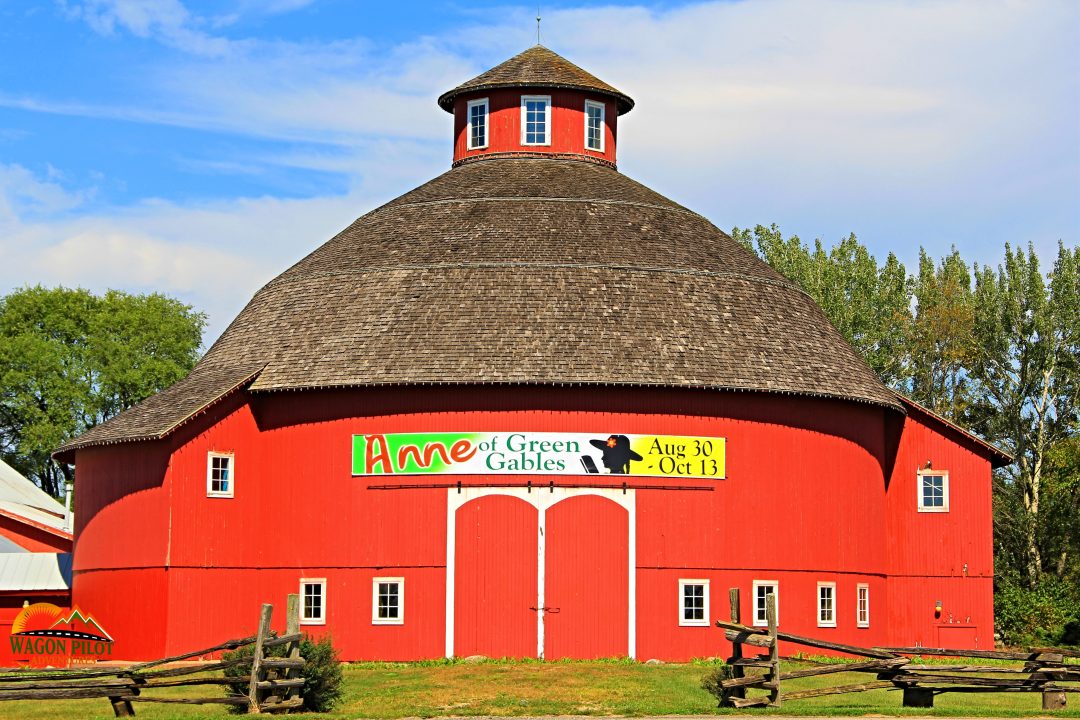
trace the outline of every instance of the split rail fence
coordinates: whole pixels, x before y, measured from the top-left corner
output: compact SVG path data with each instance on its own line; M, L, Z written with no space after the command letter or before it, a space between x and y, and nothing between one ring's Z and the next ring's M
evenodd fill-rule
M135 713L133 703L222 704L246 708L249 713L278 712L301 708L303 704L301 693L305 681L302 672L305 660L300 656L299 595L289 594L287 605L287 628L285 636L275 637L270 630L273 605L262 605L257 633L253 636L224 642L216 646L126 667L95 670L53 670L38 672L13 669L0 677L0 701L21 700L59 700L108 698L116 717L133 717ZM246 694L219 695L212 697L168 697L146 693L163 688L246 686ZM233 651L253 646L252 656L201 664L167 668L161 666L226 651ZM192 677L191 676L250 665L249 674L234 676ZM268 657L266 652L277 646L286 646L285 657Z
M733 645L733 654L726 662L731 668L731 677L717 682L722 692L720 706L741 708L761 706L778 707L785 701L880 689L903 690L903 707L933 708L934 696L944 693L1041 692L1043 709L1049 710L1065 708L1067 694L1080 692L1080 682L1080 664L1068 662L1067 658L1080 658L1080 651L1059 648L1033 648L1017 651L958 650L941 648L868 648L837 643L781 632L777 629L775 597L771 594L766 596L767 629L746 626L741 622L739 589L729 590L730 621L717 620L716 625L725 629L725 636ZM823 664L782 673L779 641L856 656L861 661ZM782 682L837 673L863 673L877 676L869 682L787 691L782 690ZM953 657L1023 662L1021 666L962 664L929 664L911 662L913 656ZM766 654L746 655L746 646L768 650ZM766 695L746 696L747 689L765 690ZM747 674L747 668L764 668L765 674ZM1012 677L990 677L1005 674Z

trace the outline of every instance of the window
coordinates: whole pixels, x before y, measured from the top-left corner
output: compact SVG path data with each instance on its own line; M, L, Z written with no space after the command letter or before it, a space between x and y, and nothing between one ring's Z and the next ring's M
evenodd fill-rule
M604 126L605 106L601 103L586 100L585 105L585 147L589 150L604 152Z
M836 610L835 605L836 583L817 583L818 591L818 627L836 627Z
M468 149L478 149L487 147L488 143L487 135L488 131L488 98L477 100L467 102L468 143Z
M863 628L869 627L869 584L859 584L857 587L857 626Z
M326 624L326 578L317 579L300 579L301 612L300 619L301 624L316 625Z
M522 96L521 113L522 135L521 145L550 145L550 96Z
M209 452L207 463L207 497L233 497L234 491L234 455L230 453L223 453Z
M918 472L918 512L949 512L949 477L947 472L926 470Z
M779 609L778 586L777 581L760 581L753 581L754 608L753 626L767 627L766 595L770 594L774 595L776 602L777 623L779 624Z
M403 624L404 612L404 581L402 577L390 578L377 578L373 579L372 624Z
M679 579L679 626L709 626L709 580Z

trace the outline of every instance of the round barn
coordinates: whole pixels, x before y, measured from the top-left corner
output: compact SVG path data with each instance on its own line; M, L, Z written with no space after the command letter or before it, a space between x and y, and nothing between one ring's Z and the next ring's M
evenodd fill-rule
M300 592L306 630L331 634L344 659L402 660L455 656L690 658L723 655L730 649L713 620L728 615L728 588L741 588L744 622L763 625L766 594L775 592L781 630L845 643L989 648L993 645L991 468L1010 461L1003 453L886 388L807 295L701 216L616 171L617 119L635 106L627 95L539 44L439 97L438 105L455 116L452 169L362 217L262 288L184 380L63 446L56 456L77 466L73 600L111 632L114 659L168 656L251 632L261 604Z

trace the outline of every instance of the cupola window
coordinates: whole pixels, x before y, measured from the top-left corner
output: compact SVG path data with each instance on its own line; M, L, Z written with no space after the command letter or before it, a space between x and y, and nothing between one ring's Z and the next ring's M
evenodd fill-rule
M488 98L471 101L468 104L468 150L486 148L488 144L488 115L489 111Z
M550 114L551 100L550 96L523 96L521 105L522 137L522 145L550 145Z
M604 135L603 130L604 124L605 106L601 103L586 100L585 105L585 145L588 150L604 152Z

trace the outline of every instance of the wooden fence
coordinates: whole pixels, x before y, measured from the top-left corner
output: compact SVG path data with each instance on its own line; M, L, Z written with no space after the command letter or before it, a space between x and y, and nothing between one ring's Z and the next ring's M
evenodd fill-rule
M108 698L117 717L131 717L135 715L133 703L222 704L245 707L249 713L278 712L301 707L304 659L300 656L299 595L289 594L287 605L287 628L285 636L274 637L270 630L273 605L262 605L257 634L180 655L120 668L89 670L12 671L0 676L0 700L55 700ZM247 684L247 693L206 697L165 697L146 693L160 688L240 686ZM253 656L188 666L163 668L168 664L225 651L236 650L253 645ZM230 677L192 677L193 675L243 666L251 665L249 674ZM285 657L266 657L267 651L282 645L286 646Z
M1033 648L1011 651L958 650L939 648L867 648L831 642L777 631L775 597L771 594L766 596L767 629L749 627L741 623L739 590L735 587L729 591L731 621L716 621L733 645L733 653L727 662L731 669L731 677L717 682L722 691L720 707L779 707L783 701L879 689L902 690L904 707L933 708L934 697L940 693L1041 692L1043 710L1061 709L1066 706L1067 693L1080 692L1080 686L1062 683L1080 683L1080 664L1068 662L1067 658L1080 658L1080 652L1061 648ZM862 657L858 662L821 664L789 672L781 672L780 641ZM876 678L869 682L782 692L782 682L802 678L849 672L873 674ZM928 664L912 662L912 656L958 657L975 659L1016 661L1020 666L964 664ZM769 653L746 657L745 646L767 649ZM748 697L746 691L753 688L767 691L765 695ZM765 674L747 675L746 668L765 668ZM1004 678L991 675L1009 675Z

